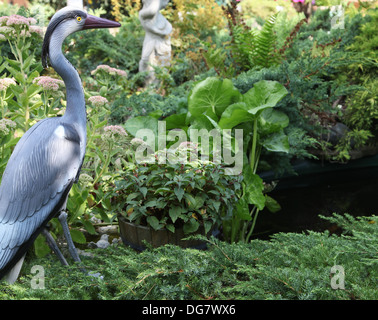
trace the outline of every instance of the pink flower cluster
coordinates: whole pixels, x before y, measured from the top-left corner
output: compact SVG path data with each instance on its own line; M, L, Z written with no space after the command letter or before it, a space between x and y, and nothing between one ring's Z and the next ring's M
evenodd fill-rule
M93 96L88 99L89 101L90 102L91 102L93 106L98 107L99 107L103 106L109 102L107 99L101 96Z
M135 146L144 145L145 143L145 141L139 138L134 138L130 141L133 146Z
M197 150L198 148L198 144L194 143L190 141L186 141L181 143L180 144L178 148L181 149Z
M118 125L112 125L104 127L104 132L108 134L113 135L127 136L127 134L124 128Z
M28 18L18 15L13 15L9 16L4 16L0 17L0 24L6 25L9 26L15 26L22 25L29 26L37 23L36 19L32 18Z
M0 17L0 39L3 40L7 37L13 36L17 36L19 32L19 34L24 37L30 37L34 33L43 36L43 32L42 28L34 25L38 22L33 18L28 18L18 15L12 15L10 16L4 16Z
M16 83L14 79L10 78L2 78L4 79L0 79L0 91L5 91L8 87L12 85L16 85Z
M44 34L44 33L43 29L41 27L35 26L31 26L30 25L29 30L31 33L35 33L41 36L42 38Z
M7 135L10 131L10 129L14 129L16 127L16 123L13 121L9 119L7 119L3 118L5 119L0 119L0 135Z
M101 71L103 71L111 75L118 75L123 77L127 77L127 75L126 71L125 71L111 67L107 65L99 65L95 70L91 71L91 74L94 75Z
M61 80L57 79L47 76L39 76L41 77L36 77L33 81L33 83L35 83L43 88L43 90L48 91L57 91L62 87L64 87L64 82Z

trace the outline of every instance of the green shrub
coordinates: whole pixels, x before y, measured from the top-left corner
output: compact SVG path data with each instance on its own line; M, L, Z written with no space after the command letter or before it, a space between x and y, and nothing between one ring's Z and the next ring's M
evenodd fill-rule
M156 230L166 228L174 234L176 228L182 228L185 234L196 232L201 225L207 234L213 227L219 227L223 219L231 219L237 199L237 194L240 190L241 177L227 175L224 168L214 162L191 158L197 156L197 146L189 142L184 142L176 149L160 150L156 153L151 154L150 158L135 164L128 164L124 172L116 182L113 207L117 206L121 214L128 220L137 224L150 226Z
M336 214L331 220L340 224L348 234L340 236L332 235L327 232L289 233L281 233L274 235L271 241L254 240L250 243L230 244L213 239L208 242L209 250L184 249L169 245L155 249L149 248L140 254L123 246L112 246L107 249L91 251L92 257L82 258L87 270L101 273L103 280L83 275L76 266L63 267L55 257L47 257L43 259L28 259L22 270L20 279L11 286L0 283L0 299L42 299L46 300L79 299L107 300L132 299L164 299L187 300L191 299L228 300L256 299L273 300L287 299L292 300L377 300L377 254L378 244L376 236L378 223L376 216L355 219L349 216L345 218ZM31 279L30 268L37 263L45 268L45 289L30 289ZM345 289L332 289L331 280L338 275L331 272L331 268L336 265L341 266L345 272Z

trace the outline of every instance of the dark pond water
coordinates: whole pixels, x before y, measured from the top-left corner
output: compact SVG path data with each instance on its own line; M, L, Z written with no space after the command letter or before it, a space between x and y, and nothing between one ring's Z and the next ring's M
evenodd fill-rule
M331 232L340 232L339 229L328 221L320 218L319 215L330 216L334 213L342 214L348 213L354 216L366 216L378 214L378 179L372 173L372 178L367 178L369 174L367 171L362 177L350 179L346 176L345 179L334 179L330 174L328 181L311 186L303 187L295 187L295 182L292 187L274 191L269 194L280 203L282 210L276 213L271 213L266 211L260 212L255 230L256 237L261 238L267 238L272 234L278 232L300 232L308 230L321 231L328 230Z

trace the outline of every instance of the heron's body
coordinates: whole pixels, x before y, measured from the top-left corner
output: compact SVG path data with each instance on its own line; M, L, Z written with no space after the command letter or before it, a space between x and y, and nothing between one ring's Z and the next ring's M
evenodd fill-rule
M3 175L0 187L0 279L12 269L23 256L38 235L42 232L49 220L65 209L68 194L73 184L77 179L85 156L86 138L86 115L84 94L80 78L76 70L63 55L61 49L64 39L70 34L85 28L105 27L105 23L100 26L93 25L93 20L102 23L107 20L92 17L79 10L66 7L54 16L46 33L43 51L45 55L43 63L46 64L48 55L52 66L63 79L65 83L67 92L67 106L64 116L44 119L36 124L25 133L16 146L9 160ZM92 25L87 26L84 22L89 22L91 17ZM108 23L107 27L117 26Z
M9 164L5 170L0 188L0 269L5 274L21 258L29 246L47 223L52 218L64 208L68 193L79 172L83 157L80 146L79 135L73 126L63 122L61 118L52 118L41 121L27 132L18 143L10 159Z

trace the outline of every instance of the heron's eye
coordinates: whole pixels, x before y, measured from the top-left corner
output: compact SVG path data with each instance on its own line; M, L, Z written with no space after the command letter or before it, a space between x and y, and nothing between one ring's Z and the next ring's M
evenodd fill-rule
M79 22L83 19L79 16L76 17L78 18L76 18L78 22Z

